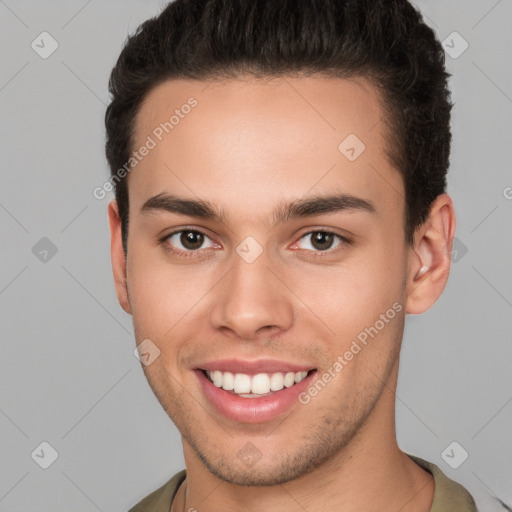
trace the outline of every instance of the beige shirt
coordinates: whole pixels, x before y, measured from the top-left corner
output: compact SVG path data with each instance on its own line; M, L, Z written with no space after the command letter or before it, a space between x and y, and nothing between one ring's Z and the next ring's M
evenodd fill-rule
M429 472L434 476L435 486L434 498L430 512L478 512L474 500L467 490L461 485L450 479L434 464L412 455L407 454L412 460ZM127 512L169 512L172 501L180 485L186 477L186 471L182 470L176 474L167 482L162 486L147 496Z

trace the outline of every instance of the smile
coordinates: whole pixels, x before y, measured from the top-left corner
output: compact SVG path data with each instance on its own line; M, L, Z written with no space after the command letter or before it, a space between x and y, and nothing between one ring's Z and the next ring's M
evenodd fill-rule
M289 410L294 406L303 407L297 397L309 387L316 377L317 369L300 365L293 365L277 361L262 361L252 362L236 360L224 360L204 364L194 370L205 399L205 406L214 414L239 423L262 423L276 418Z
M274 392L280 391L285 388L289 388L305 379L308 373L307 371L295 372L260 373L253 375L242 373L223 372L218 370L206 371L207 376L216 387L221 388L226 391L231 391L239 396L246 398L256 398L262 396L266 396Z

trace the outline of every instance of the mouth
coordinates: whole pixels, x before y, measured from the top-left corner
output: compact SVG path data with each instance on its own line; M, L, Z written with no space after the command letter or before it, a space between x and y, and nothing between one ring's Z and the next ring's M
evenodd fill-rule
M202 370L207 378L217 387L236 395L245 398L257 398L265 396L269 396L274 393L293 386L304 380L311 371L260 373L253 375L242 373L223 372L219 370Z
M298 397L313 381L317 372L316 368L293 367L288 366L279 371L275 364L265 365L256 367L249 364L237 364L238 371L233 367L236 365L230 365L228 370L224 364L213 364L202 368L198 368L194 371L207 401L215 410L219 414L228 419L244 423L262 423L278 417L299 402Z

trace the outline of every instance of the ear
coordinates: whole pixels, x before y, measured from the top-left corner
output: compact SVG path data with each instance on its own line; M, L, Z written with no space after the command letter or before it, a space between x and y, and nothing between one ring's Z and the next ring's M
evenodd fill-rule
M451 255L456 225L455 213L452 201L448 194L444 193L437 197L432 206L428 218L416 231L414 237L414 243L410 250L408 262L406 313L420 314L426 311L432 306L442 293L448 280L451 262Z
M126 261L122 245L121 220L119 215L117 202L114 198L108 205L108 213L110 229L111 243L111 258L114 282L119 303L125 312L131 314L131 307L129 301L126 277Z

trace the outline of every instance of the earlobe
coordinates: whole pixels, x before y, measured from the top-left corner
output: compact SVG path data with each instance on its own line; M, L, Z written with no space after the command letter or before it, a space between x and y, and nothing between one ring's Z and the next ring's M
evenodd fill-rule
M118 210L117 202L114 198L108 205L108 213L110 229L111 245L111 258L114 282L117 296L120 304L124 311L131 315L131 307L128 294L126 276L126 261L123 249L122 242L121 221Z
M408 271L406 312L412 314L420 314L428 310L436 301L442 293L448 280L451 261L451 253L456 224L455 214L451 198L446 194L441 194L436 199L431 208L429 216L423 225L416 230L414 244L410 251Z

